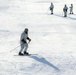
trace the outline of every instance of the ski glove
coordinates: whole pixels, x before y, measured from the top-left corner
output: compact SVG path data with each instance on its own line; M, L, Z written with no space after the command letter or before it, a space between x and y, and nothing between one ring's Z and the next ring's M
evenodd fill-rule
M29 43L31 41L30 37L29 39Z
M23 38L21 41L25 44L26 42Z
M30 43L31 40L28 36L27 38L29 41Z
M50 6L50 10L52 10L52 8Z

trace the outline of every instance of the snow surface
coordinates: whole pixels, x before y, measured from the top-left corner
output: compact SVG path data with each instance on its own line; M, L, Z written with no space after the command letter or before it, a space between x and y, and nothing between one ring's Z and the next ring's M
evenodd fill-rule
M76 37L76 9L75 11L76 5L75 0L0 0L0 75L76 75ZM22 32L23 32L25 28L29 28L29 36L32 40L29 44L28 52L33 54L37 54L39 55L25 56L15 56L13 55L17 55L20 49L19 44L20 46L20 36ZM63 10L64 4L68 4L68 8L72 2L74 5L74 15L70 15L68 9L68 17L64 18L63 15ZM53 2L55 6L54 11L54 15L50 15L49 7L51 2Z

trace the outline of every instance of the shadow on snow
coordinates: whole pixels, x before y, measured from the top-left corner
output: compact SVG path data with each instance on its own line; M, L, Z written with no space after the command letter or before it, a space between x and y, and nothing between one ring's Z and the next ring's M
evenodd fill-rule
M53 68L57 71L60 71L59 68L58 68L45 59L46 58L36 56L32 56L30 57L37 61L47 65Z
M56 16L66 18L74 20L76 20L76 18L71 17L70 18L68 14L67 17L62 16L57 14L53 14ZM74 15L74 14L73 13L73 15Z

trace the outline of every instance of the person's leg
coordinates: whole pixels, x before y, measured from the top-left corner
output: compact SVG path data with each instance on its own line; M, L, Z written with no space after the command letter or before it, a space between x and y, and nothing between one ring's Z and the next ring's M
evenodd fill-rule
M24 54L28 54L27 51L28 47L28 43L26 43L25 46Z
M73 13L73 8L72 10L72 15Z
M64 13L64 18L65 16L65 11Z
M67 11L66 13L66 18L67 16Z
M53 14L53 8L51 11L51 14Z
M71 8L70 10L70 15L71 13Z
M23 52L24 46L24 44L21 44L21 49L19 53L19 55L23 55L22 50Z
M64 12L64 17L67 17L67 12Z

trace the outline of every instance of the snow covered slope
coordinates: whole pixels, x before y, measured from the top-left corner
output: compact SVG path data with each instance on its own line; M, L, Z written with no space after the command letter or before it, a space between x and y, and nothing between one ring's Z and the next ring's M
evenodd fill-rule
M75 11L76 5L75 0L62 0L64 1L58 0L4 0L0 0L0 75L76 75L76 37L76 9ZM29 44L28 52L33 54L37 54L38 55L27 56L21 57L23 56L15 56L13 55L17 55L20 49L19 44L20 46L19 40L20 42L20 36L22 32L23 32L25 28L29 28L29 36L32 40ZM64 4L68 4L68 8L72 2L74 5L74 15L70 15L68 9L68 17L66 18L63 17L63 10ZM54 7L55 5L54 11L54 15L50 15L49 7L51 2L54 2Z

